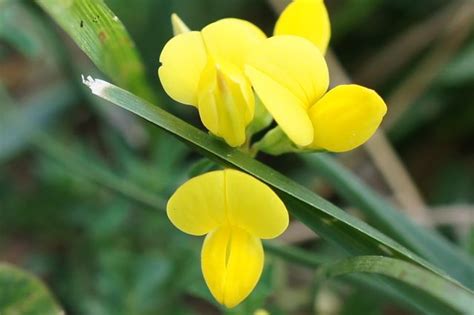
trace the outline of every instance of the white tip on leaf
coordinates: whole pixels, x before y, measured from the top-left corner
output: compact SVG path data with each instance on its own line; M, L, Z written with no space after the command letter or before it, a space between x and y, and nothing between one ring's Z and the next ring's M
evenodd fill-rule
M86 79L83 74L82 76L81 74L83 84L84 84L91 89L92 93L96 95L102 96L104 91L107 87L112 86L107 82L99 79L95 79L88 75Z
M95 80L89 75L88 77L87 75L87 79L84 75L81 75L82 80L83 84L84 84L89 87L93 84Z

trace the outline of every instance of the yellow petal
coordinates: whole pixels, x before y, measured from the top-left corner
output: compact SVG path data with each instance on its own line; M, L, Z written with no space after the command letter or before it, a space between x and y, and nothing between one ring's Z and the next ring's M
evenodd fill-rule
M242 229L225 225L215 230L207 235L204 242L201 254L201 266L205 281L215 299L220 303L229 308L235 307L249 295L256 285L260 277L263 268L264 256L262 245L260 240Z
M331 90L315 104L310 109L310 115L314 128L314 143L310 146L323 148L329 151L340 152L351 150L367 141L373 134L380 124L387 110L386 105L381 97L373 90L357 85L340 85Z
M252 67L268 77L283 87L299 99L303 107L306 109L313 104L327 91L329 84L329 74L327 65L323 56L317 48L308 41L300 37L299 36L275 36L264 41L248 57L247 65Z
M246 68L246 73L262 102L283 130L293 142L300 146L306 146L313 142L313 128L307 112L308 107L322 96L329 86L329 76L326 62L318 49L307 40L294 36L275 36L264 41L249 57Z
M197 92L201 74L207 62L207 56L200 32L187 32L174 37L167 42L160 56L161 65L158 71L159 77L164 89L169 96L180 103L197 106L198 97Z
M287 210L284 204L276 194L265 184L245 173L235 170L225 169L226 191L226 199L228 220L231 225L240 227L255 236L259 238L267 239L277 237L287 228L289 219Z
M214 171L190 179L176 190L167 203L167 214L171 222L179 229L186 233L193 235L203 235L214 229L219 225L226 221L224 193L225 189L224 182L224 171Z
M282 12L275 26L274 35L295 35L306 38L316 45L324 55L327 49L331 34L330 23L327 10L323 0L295 0Z
M210 59L202 74L199 86L199 92L198 107L201 119L204 125L214 134L223 138L231 146L236 147L244 144L246 137L246 128L252 120L254 115L254 95L250 85L243 73L235 65L224 63L216 64Z
M251 23L243 20L232 18L226 18L210 24L202 29L202 35L208 52L212 57L216 63L228 63L233 64L242 70L248 53L252 51L255 46L266 38L265 34L257 27Z
M267 110L273 117L278 124L291 140L298 145L303 146L311 144L313 140L313 128L307 112L304 108L304 104L289 91L280 85L275 81L258 70L250 66L246 66L246 73L250 80L253 86L255 91Z

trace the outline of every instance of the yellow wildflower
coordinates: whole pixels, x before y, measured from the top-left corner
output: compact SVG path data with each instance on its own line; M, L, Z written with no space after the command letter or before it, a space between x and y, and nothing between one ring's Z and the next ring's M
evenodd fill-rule
M246 139L246 128L253 119L255 103L254 96L251 86L244 74L244 66L247 56L255 46L266 38L261 30L249 22L237 19L230 18L217 21L207 26L200 31L183 32L169 40L163 49L160 58L161 65L158 71L161 82L168 95L178 102L197 107L201 119L206 128L216 135L223 138L229 145L234 147L242 145ZM175 18L174 25L175 31L186 30L183 23Z
M235 170L226 169L207 173L191 179L178 188L167 204L167 214L172 223L179 229L186 233L199 236L207 234L203 244L201 255L201 266L205 281L215 299L227 307L232 308L246 298L254 288L260 277L264 262L264 256L261 239L270 239L278 236L285 230L288 224L288 213L283 203L275 193L266 185L249 175Z
M340 85L326 93L329 85L329 77L327 65L322 54L318 48L309 41L300 37L289 35L281 35L267 39L254 49L247 62L246 73L251 82L254 89L264 105L287 136L298 146L307 149L322 149L335 152L341 152L351 150L368 140L379 126L387 109L383 99L374 91L358 85Z

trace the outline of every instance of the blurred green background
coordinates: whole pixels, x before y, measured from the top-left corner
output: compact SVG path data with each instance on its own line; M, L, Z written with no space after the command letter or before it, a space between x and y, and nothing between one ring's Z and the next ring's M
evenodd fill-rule
M46 282L68 314L252 314L261 307L273 314L408 314L404 307L381 297L377 293L343 280L330 281L322 285L313 282L313 272L267 254L267 267L257 289L242 306L226 312L213 302L200 274L199 253L201 240L178 232L157 208L164 208L166 199L181 182L211 166L175 139L134 116L91 96L81 84L81 74L105 78L62 30L32 1L0 0L0 259L34 272ZM451 0L325 0L333 23L332 49L355 82L375 89L388 101L387 134L429 207L436 226L448 239L474 255L474 10L469 1ZM161 49L172 34L169 16L174 11L194 30L218 19L231 16L248 19L270 34L277 17L271 1L239 0L135 0L105 0L123 22L135 42L145 64L149 82L159 105L199 126L198 114L191 108L175 104L164 94L156 73ZM324 181L305 169L295 156L270 157L261 155L264 161L301 182L311 185L318 193L343 206L339 198ZM296 238L297 245L312 250L322 257L338 257L338 250L315 238ZM368 179L373 187L383 192L386 187L372 179L370 165L350 162L355 153L341 155L358 174Z

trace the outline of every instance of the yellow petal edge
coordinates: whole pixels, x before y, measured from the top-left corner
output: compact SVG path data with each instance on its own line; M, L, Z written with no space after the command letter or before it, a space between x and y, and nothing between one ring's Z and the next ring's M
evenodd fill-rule
M202 29L202 35L209 55L217 64L224 63L231 63L242 71L248 54L252 51L254 47L262 41L266 39L266 35L255 25L247 21L234 18L225 18L210 24Z
M164 47L161 53L160 58L161 65L158 70L158 74L163 87L166 93L173 99L178 102L189 105L197 106L198 98L198 86L201 74L207 62L207 56L204 44L200 32L193 31L178 35L169 40Z
M336 152L342 152L351 150L359 146L365 142L373 135L380 124L387 110L387 106L383 100L375 91L355 84L349 85L340 85L331 90L310 108L309 112L314 128L314 140L311 146L315 148L323 148L329 151Z
M245 173L236 170L228 169L223 172L225 173L227 212L229 222L232 226L236 226L245 230L254 236L264 239L270 239L278 236L285 231L289 223L289 217L288 212L284 204L275 192L274 192L264 183Z
M329 74L326 62L320 51L306 39L291 35L273 36L260 44L249 57L245 71L255 91L268 111L291 140L299 146L309 146L313 141L314 130L307 111L309 107L323 95L329 86Z
M307 39L317 46L324 55L326 52L331 35L331 31L329 18L327 10L323 0L295 0L287 6L278 19L274 31L274 35L296 35Z
M282 233L287 228L289 221L288 211L279 197L265 184L245 173L235 170L228 169L211 172L192 178L179 187L169 200L167 206L167 213L169 218L174 225L184 232L193 235L203 235L223 224L239 227L259 238L268 239L276 237Z
M223 191L225 190L224 181L224 175L223 171L214 171L192 178L179 187L171 197L167 204L167 215L171 222L179 229L185 233L198 236L206 234L226 222L225 203Z

